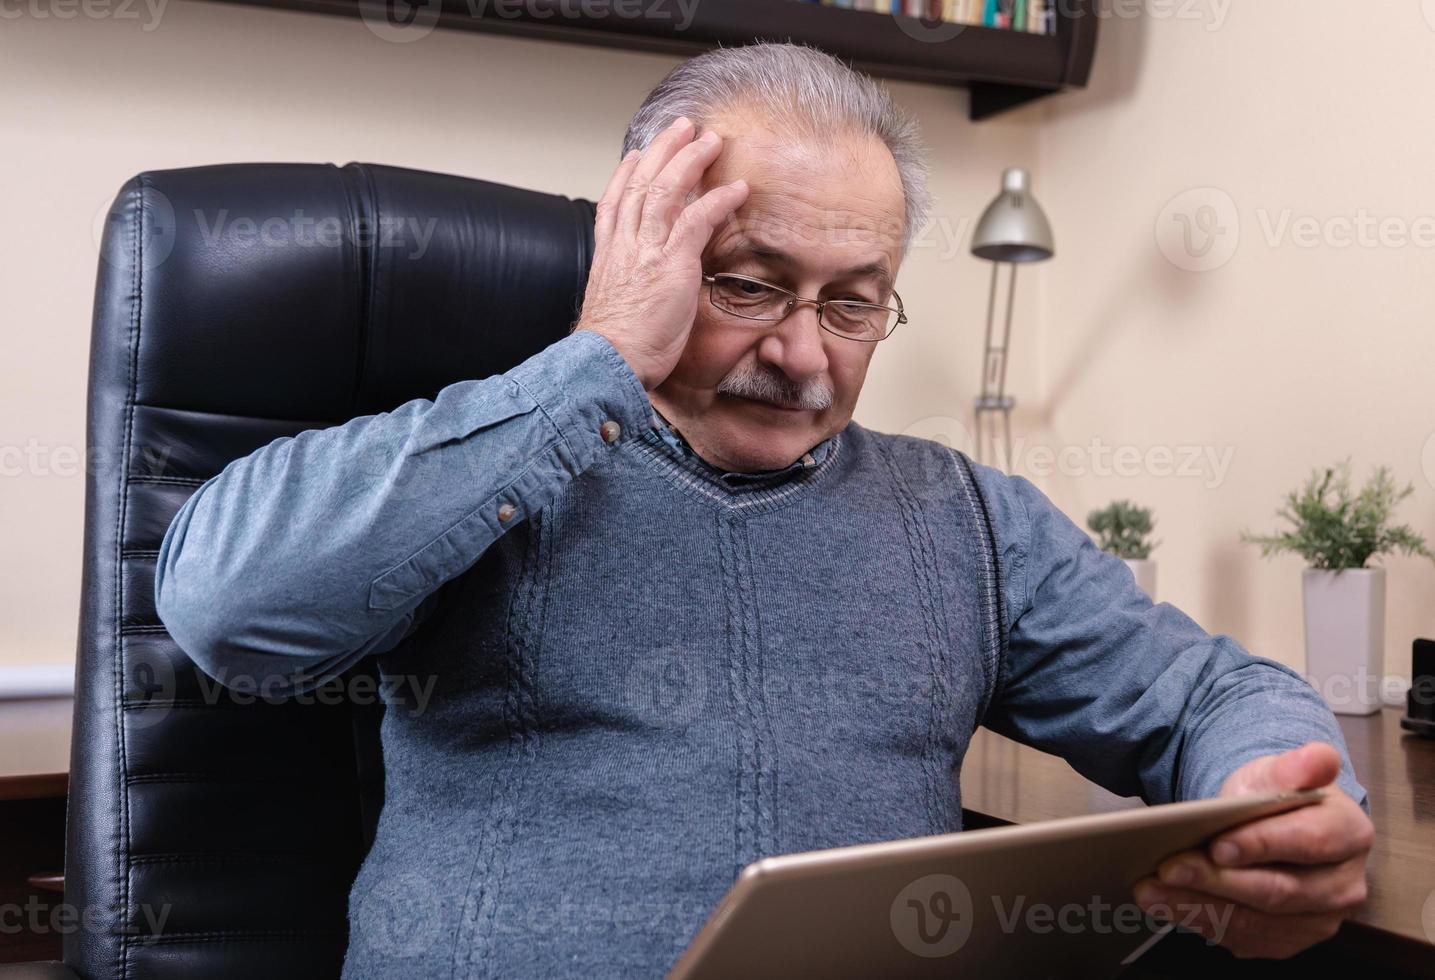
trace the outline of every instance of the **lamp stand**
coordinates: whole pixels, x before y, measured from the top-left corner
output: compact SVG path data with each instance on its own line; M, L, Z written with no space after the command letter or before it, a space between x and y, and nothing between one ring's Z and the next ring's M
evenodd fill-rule
M1010 473L1012 466L1011 412L1016 400L1005 393L1005 386L1010 342L1017 267L1015 263L994 262L990 285L980 395L975 399L974 418L974 445L977 462L989 463L995 456L999 424L1004 448L1003 467ZM1009 269L1004 327L999 344L994 343L993 333L995 322L999 272L1004 267Z

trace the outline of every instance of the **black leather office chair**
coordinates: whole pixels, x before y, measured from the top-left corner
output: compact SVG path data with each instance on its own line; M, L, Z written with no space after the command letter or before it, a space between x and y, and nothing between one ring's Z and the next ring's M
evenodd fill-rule
M169 521L190 493L229 462L281 436L388 409L458 380L500 373L565 335L578 312L592 254L593 203L470 179L363 164L345 165L223 165L142 174L125 185L109 213L98 276L90 367L84 564L65 866L65 902L79 914L81 928L65 935L64 963L0 967L0 976L126 980L338 977L347 940L347 892L372 835L382 791L375 699L267 701L217 689L185 658L156 617L153 590L156 553Z

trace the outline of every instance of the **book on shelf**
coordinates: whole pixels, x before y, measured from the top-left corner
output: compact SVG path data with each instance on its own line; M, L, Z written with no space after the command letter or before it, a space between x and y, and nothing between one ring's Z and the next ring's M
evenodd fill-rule
M888 14L901 14L930 21L940 21L1053 36L1057 31L1056 0L794 0L824 6Z

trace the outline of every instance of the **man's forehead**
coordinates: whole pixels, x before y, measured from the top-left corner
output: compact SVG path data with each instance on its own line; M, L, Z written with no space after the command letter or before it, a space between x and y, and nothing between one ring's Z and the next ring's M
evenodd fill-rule
M772 122L757 111L746 115L722 115L708 124L727 141L694 195L742 176L752 188L747 200L715 237L736 242L740 238L765 244L794 257L840 248L846 253L888 254L895 261L906 233L906 203L900 176L888 148L876 137L838 133L825 140L796 139L789 129Z
M803 257L818 248L828 255L839 243L837 237L803 235L799 241L792 235L784 236L748 228L720 241L710 253L715 260L748 257L772 263L802 268L817 264ZM870 235L855 239L851 229L841 242L844 252L851 252L852 258L843 257L833 274L838 277L869 277L889 287L893 280L890 255L871 243ZM828 265L829 259L820 264Z

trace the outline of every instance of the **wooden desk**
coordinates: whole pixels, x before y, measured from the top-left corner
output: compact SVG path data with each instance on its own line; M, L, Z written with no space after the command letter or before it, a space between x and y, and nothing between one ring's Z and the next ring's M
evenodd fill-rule
M63 900L59 892L32 884L32 876L62 872L70 740L73 706L71 698L0 701L0 843L0 908L8 912L0 927L0 962L60 959L63 934L51 926L51 910Z
M1369 861L1369 900L1334 939L1284 963L1292 976L1316 963L1328 972L1336 959L1367 970L1373 965L1401 976L1435 977L1435 742L1401 730L1399 709L1385 708L1372 716L1339 718L1358 777L1368 791L1376 835ZM975 817L974 823L1021 823L1143 806L1139 799L1119 797L1086 780L1062 760L982 729L974 739L962 769L963 806ZM1204 943L1183 941L1196 938L1185 934L1164 939L1152 952L1171 946L1170 959L1189 958L1192 972L1184 973L1177 964L1164 976L1209 975L1214 964L1204 957ZM1223 978L1240 971L1241 962L1230 957L1220 965ZM1252 975L1277 976L1268 960ZM1210 950L1217 959L1224 950Z

